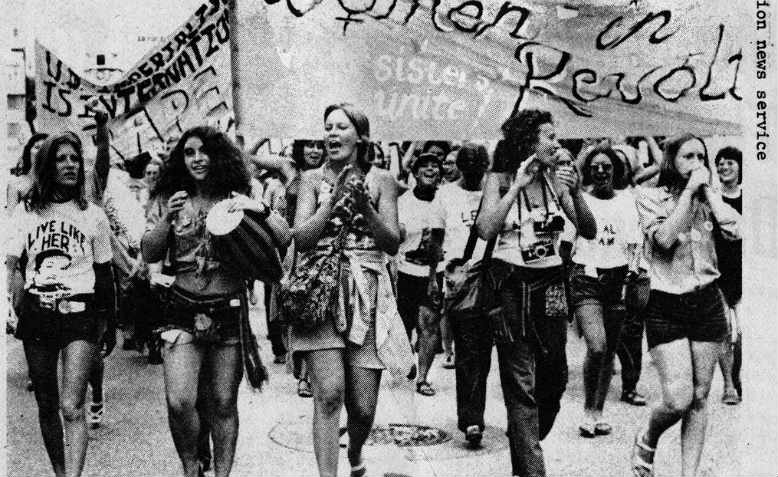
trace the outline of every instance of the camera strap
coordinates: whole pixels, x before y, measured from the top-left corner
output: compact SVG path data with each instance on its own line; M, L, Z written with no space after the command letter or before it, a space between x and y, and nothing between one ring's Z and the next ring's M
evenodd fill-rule
M478 238L475 223L481 211L483 203L483 196L482 194L473 224L470 228L468 239L462 258L465 262L469 261L472 257ZM496 243L496 237L491 239L487 242L482 261L485 263L489 261Z

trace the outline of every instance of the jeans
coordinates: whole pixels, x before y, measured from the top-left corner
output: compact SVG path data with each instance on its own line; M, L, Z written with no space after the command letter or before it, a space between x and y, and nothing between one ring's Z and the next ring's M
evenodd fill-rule
M493 340L489 324L488 317L480 313L464 313L448 312L456 351L456 393L458 428L464 433L469 426L476 425L483 431L487 380L490 369Z
M513 475L528 476L545 476L545 468L540 441L549 434L560 407L560 401L566 387L568 376L565 347L566 343L567 323L564 318L552 318L545 315L546 286L536 289L530 293L530 313L525 324L519 323L521 306L521 282L534 283L549 275L552 270L526 270L496 260L491 271L498 275L501 268L508 267L508 272L497 293L502 309L501 316L506 322L504 326L513 329L513 340L496 339L502 388L508 417L508 431Z
M617 348L617 355L621 364L622 392L627 393L635 390L640 377L642 366L642 354L643 322L641 313L628 313L627 313L623 324L620 342Z

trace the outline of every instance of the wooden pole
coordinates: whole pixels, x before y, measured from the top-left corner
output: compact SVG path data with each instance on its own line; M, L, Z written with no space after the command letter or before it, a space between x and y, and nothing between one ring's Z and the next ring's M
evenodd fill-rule
M238 41L239 35L238 4L238 0L230 0L230 37L231 59L233 111L235 120L235 133L236 137L242 135L241 124L242 126L242 109L240 79L240 57Z

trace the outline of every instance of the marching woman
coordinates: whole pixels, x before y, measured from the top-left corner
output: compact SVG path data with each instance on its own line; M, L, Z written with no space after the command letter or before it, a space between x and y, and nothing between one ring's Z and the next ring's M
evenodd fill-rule
M374 419L382 370L398 371L397 353L412 361L410 347L393 297L385 254L397 254L400 238L397 214L397 185L389 172L370 166L369 122L365 114L349 103L327 106L324 113L326 161L319 169L303 172L298 197L294 233L298 254L297 267L318 254L337 253L339 258L335 298L328 303L311 304L323 307L326 319L307 332L292 325L289 343L291 350L305 357L313 389L314 406L313 429L314 449L320 475L334 477L337 473L340 410L344 403L348 414L349 457L352 477L362 477L366 472L361 453Z
M625 304L621 294L628 272L638 274L638 245L642 242L634 196L628 191L616 191L622 186L619 182L624 176L622 163L612 148L602 146L593 149L585 156L582 169L583 185L591 188L584 196L597 224L597 235L592 239L578 238L572 259L574 263L571 275L571 300L574 306L577 320L586 342L587 352L584 363L584 421L579 427L581 435L588 438L610 434L611 426L601 418L612 375L612 363L619 339L625 315Z
M724 303L716 281L720 275L715 250L715 229L726 240L740 239L740 215L722 200L720 191L714 190L706 147L702 140L690 134L684 134L667 140L658 187L644 190L638 200L638 209L645 238L651 290L645 313L648 346L659 375L663 398L652 410L647 424L636 434L632 457L632 472L639 477L652 476L655 450L661 434L681 420L681 475L688 476L696 475L702 451L707 420L707 399L715 366L722 352L727 330Z
M71 132L48 138L36 156L32 186L26 198L14 211L11 222L16 227L7 258L9 293L20 320L17 335L22 340L38 406L38 414L43 440L56 476L77 476L82 474L88 442L84 405L88 378L97 354L102 330L114 330L113 322L114 294L111 267L112 252L109 223L105 213L86 198L84 162L80 140ZM63 368L61 388L58 384L57 365L61 352ZM23 256L26 264L22 272L16 268ZM59 412L61 408L64 421L64 446L62 425Z
M503 393L508 415L508 428L513 476L545 476L543 455L539 441L545 437L552 427L567 380L565 347L567 326L565 320L548 317L545 313L545 293L548 287L561 281L563 273L561 241L563 233L572 235L571 226L576 228L580 236L591 240L596 234L595 221L583 198L573 166L567 165L555 170L558 143L551 113L537 110L523 110L503 123L502 130L505 138L495 156L494 166L487 175L481 212L476 220L479 236L486 240L497 237L487 282L492 284L500 307L489 313L497 347ZM565 246L569 255L570 243Z
M186 131L175 146L158 182L156 203L152 204L141 246L144 260L150 264L166 258L176 278L169 289L164 315L165 323L162 331L165 385L171 433L186 476L197 476L201 471L197 456L197 443L201 423L196 406L199 392L204 397L214 445L214 469L216 477L229 475L233 462L238 433L237 393L243 373L239 331L240 321L247 312L245 277L222 265L212 246L205 224L206 215L216 203L232 197L234 209L251 209L266 213L262 204L248 198L250 179L246 164L239 149L222 133L210 127L196 127ZM201 372L207 377L206 389L197 389Z

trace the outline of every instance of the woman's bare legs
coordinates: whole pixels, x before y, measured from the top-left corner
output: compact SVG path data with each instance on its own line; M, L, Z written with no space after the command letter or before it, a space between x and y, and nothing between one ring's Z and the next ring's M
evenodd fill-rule
M353 366L346 366L345 404L348 416L347 424L349 437L348 457L352 467L362 464L362 448L368 437L374 421L381 378L381 370L361 368Z
M213 440L213 469L216 477L225 477L229 475L234 459L239 427L237 403L238 391L243 372L240 344L223 346L214 345L210 347L206 354L204 365L209 367L208 372L210 383L208 395L210 402L206 407L210 418L211 431Z
M344 403L345 388L344 349L325 349L306 352L307 368L312 385L314 405L313 428L313 443L320 477L336 477L337 472L339 449L339 427L340 413Z
M63 368L61 401L61 406L64 422L65 446L65 467L67 476L74 477L80 476L83 470L88 441L84 404L89 376L93 365L98 348L96 344L81 340L70 342L63 350Z
M199 463L197 457L197 446L200 428L200 419L196 407L199 375L203 356L203 349L194 343L176 344L165 343L163 364L168 412L168 419L174 443L182 463L185 477L197 477L199 470Z

